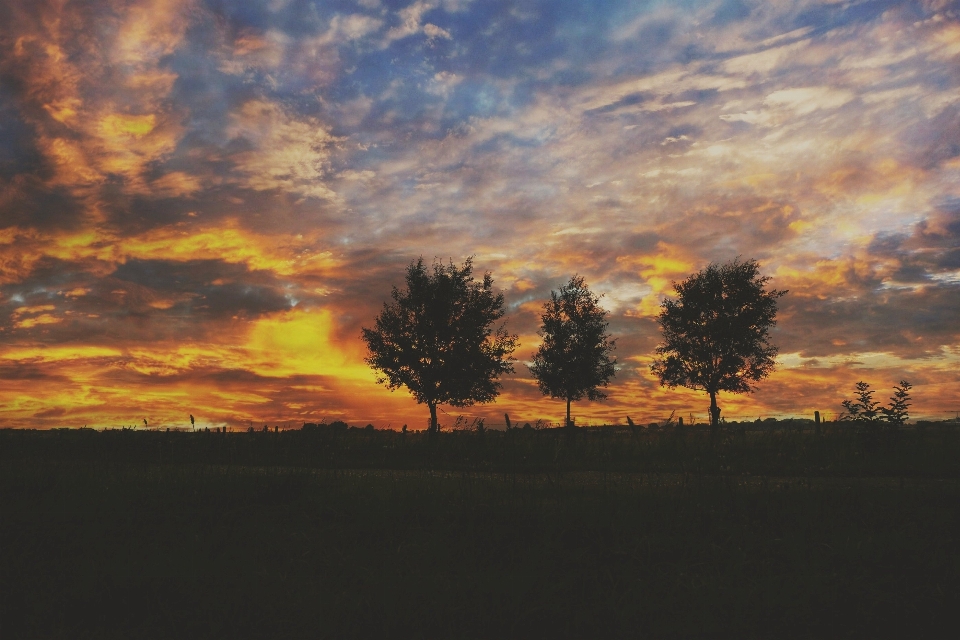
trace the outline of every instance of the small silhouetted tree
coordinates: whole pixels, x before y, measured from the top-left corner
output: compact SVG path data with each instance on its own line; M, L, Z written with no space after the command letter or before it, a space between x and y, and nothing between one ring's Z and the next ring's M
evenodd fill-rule
M543 340L529 367L543 394L566 401L566 425L571 426L570 411L571 402L585 397L592 401L606 399L606 394L601 390L615 374L615 359L609 356L616 343L606 331L608 326L607 313L599 304L599 297L590 292L582 276L575 276L557 292L551 291L551 299L544 304L541 329L537 332Z
M788 292L764 289L769 278L760 276L758 263L752 259L745 262L736 259L728 263L711 265L674 286L677 298L663 300L657 321L661 328L663 341L656 349L657 357L651 367L661 384L673 388L679 386L705 391L710 396L710 424L715 428L719 425L720 411L716 398L719 392L742 393L754 391L753 383L766 377L773 371L778 348L769 342L769 329L776 324L777 300Z
M872 399L875 391L871 389L869 383L862 381L856 382L855 400L845 400L841 402L846 411L840 418L840 420L872 423L878 426L882 422L886 422L894 429L904 424L909 417L908 409L911 404L910 390L913 386L908 382L902 379L899 384L894 386L894 395L890 397L890 401L887 407L881 406L879 401Z
M847 412L840 417L840 420L848 421L867 422L879 422L882 418L882 408L879 402L873 399L874 390L870 389L870 384L863 381L856 382L855 400L843 400L841 403Z
M882 409L885 420L890 423L892 427L896 428L905 424L909 417L908 409L911 404L910 390L912 386L907 380L901 380L899 384L894 386L894 395L890 397L890 401L887 407Z
M443 404L462 407L494 400L501 390L500 375L513 371L512 354L518 344L516 335L509 334L503 324L493 327L504 316L504 298L502 293L494 293L491 273L486 273L481 282L475 281L472 274L472 259L468 258L461 267L436 261L429 270L421 258L407 266L405 289L392 288L392 302L385 303L372 329L362 328L362 337L370 353L365 361L380 374L377 381L393 390L405 385L419 403L427 404L430 412L430 431L438 432L437 406Z

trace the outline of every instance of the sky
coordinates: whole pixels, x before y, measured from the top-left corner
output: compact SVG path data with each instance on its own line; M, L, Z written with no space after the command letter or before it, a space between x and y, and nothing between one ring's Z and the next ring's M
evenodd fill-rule
M291 425L339 418L360 426L425 428L430 414L406 393L377 386L360 337L415 259L472 262L505 294L507 328L520 337L516 366L496 403L440 412L445 427L461 415L495 423L562 419L565 403L541 395L529 371L544 301L574 274L582 275L608 311L619 369L605 401L573 405L580 424L663 421L671 412L705 422L709 400L702 392L662 388L649 369L660 335L655 315L674 284L712 263L755 258L773 288L786 289L771 340L780 350L778 369L751 394L719 396L725 418L835 415L859 379L871 383L884 403L902 378L913 383L913 417L949 418L960 409L960 2L941 0L717 0L713 1L283 0L11 0L0 4L0 427L186 426L192 413L200 426Z

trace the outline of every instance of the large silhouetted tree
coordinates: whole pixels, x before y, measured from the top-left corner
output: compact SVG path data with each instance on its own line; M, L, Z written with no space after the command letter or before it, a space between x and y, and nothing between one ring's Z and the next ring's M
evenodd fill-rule
M744 393L754 390L752 383L765 378L774 368L778 348L769 343L769 328L776 324L777 301L786 291L764 290L769 278L759 276L759 264L753 260L742 262L737 259L728 263L711 265L673 287L678 298L664 300L657 320L662 330L663 341L656 349L657 357L651 368L663 385L671 387L681 386L707 392L710 397L710 424L715 427L719 424L720 411L716 398L718 392Z
M370 352L365 361L380 374L378 381L393 390L405 385L419 403L427 404L430 412L430 430L438 431L437 406L444 403L459 407L495 400L501 388L499 376L513 370L511 355L517 345L517 336L508 333L504 325L494 326L504 315L504 299L502 293L494 293L492 276L487 272L479 283L472 276L472 261L469 257L462 266L435 262L429 270L421 258L407 266L405 289L392 288L392 302L385 303L373 329L362 328L362 336Z
M607 312L599 306L599 297L590 292L581 276L573 276L568 283L560 288L559 293L551 291L551 299L544 304L541 329L537 332L544 340L533 358L533 364L529 367L537 381L541 392L552 397L566 400L566 425L570 425L570 403L586 397L592 401L603 399L606 395L599 387L607 385L610 378L615 375L615 361L609 354L615 347L615 342L607 333Z

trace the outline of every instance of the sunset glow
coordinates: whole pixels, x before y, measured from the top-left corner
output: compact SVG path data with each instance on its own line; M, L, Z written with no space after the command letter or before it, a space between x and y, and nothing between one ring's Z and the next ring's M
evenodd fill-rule
M536 348L541 305L573 275L581 274L609 312L619 367L606 401L573 406L579 423L646 423L675 413L707 421L706 394L661 388L649 369L660 334L654 318L674 283L713 262L755 258L774 289L787 289L771 339L780 348L779 369L752 394L718 398L727 419L839 413L858 379L870 382L884 403L902 378L914 383L912 417L951 418L960 410L960 4L950 0L608 2L437 0L262 1L148 0L85 3L13 0L0 7L0 427L120 426L187 427L192 413L200 426L290 425L338 419L361 426L425 428L429 413L403 392L376 385L361 338L413 259L473 260L478 276L488 270L506 297L508 330L521 336L516 365L496 403L440 413L446 428L461 414L502 422L560 421L564 403L541 396L527 366Z

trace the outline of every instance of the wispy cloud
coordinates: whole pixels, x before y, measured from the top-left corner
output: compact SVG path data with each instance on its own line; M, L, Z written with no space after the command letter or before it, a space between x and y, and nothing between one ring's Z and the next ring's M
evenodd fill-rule
M280 190L296 194L329 199L335 195L323 182L328 166L329 149L336 140L313 118L297 119L276 104L259 100L253 100L242 104L237 111L231 114L231 122L227 130L231 145L240 150L230 154L238 172L243 176L239 186L259 190Z

